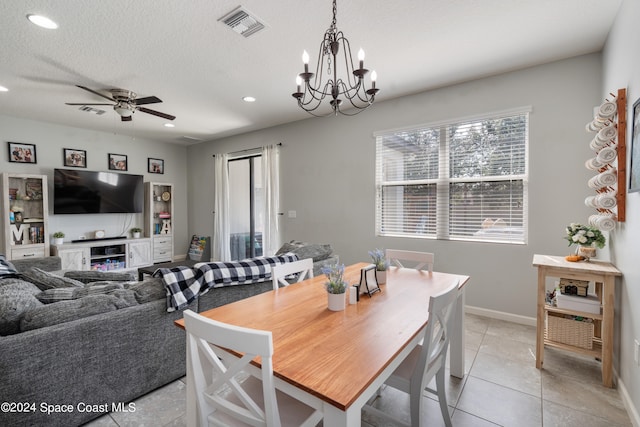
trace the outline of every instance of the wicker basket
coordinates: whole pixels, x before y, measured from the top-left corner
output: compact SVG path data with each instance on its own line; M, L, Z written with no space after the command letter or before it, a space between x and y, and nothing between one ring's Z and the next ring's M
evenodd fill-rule
M547 316L547 339L565 344L587 349L593 349L594 324L561 317L548 313Z

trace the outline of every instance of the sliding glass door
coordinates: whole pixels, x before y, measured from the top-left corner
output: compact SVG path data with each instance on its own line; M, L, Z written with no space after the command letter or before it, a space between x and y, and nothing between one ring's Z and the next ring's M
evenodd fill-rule
M264 192L262 182L262 158L259 154L247 157L233 159L228 162L229 177L230 227L230 244L231 260L240 260L251 257L263 255L262 242L262 235L264 228Z

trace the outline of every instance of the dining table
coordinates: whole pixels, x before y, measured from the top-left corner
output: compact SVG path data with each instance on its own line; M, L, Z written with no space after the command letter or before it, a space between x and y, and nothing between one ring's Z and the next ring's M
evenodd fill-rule
M291 393L303 400L313 399L323 406L324 424L334 427L361 426L361 409L416 345L420 342L429 319L429 298L445 290L455 282L459 288L454 315L454 324L450 344L450 374L460 378L464 377L464 292L470 278L465 275L390 267L385 284L379 284L381 291L371 294L360 294L356 304L347 304L343 311L330 311L327 304L326 277L322 275L202 312L201 315L221 322L254 329L271 331L274 349L272 360L274 377ZM187 376L187 425L195 425L196 407L193 381ZM344 278L350 284L360 284L362 268L370 267L370 263L356 263L345 267ZM175 320L176 325L184 329L184 319ZM259 367L259 357L252 362Z

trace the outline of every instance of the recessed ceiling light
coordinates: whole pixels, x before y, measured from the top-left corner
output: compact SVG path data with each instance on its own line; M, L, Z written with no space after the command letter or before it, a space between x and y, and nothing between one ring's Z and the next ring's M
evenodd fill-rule
M246 103L247 102L251 103L256 101L256 98L255 98L251 96L247 96L243 97L243 99Z
M0 86L0 92L8 92L9 90L9 89L3 86Z
M164 126L170 128L176 127L175 126L175 125L171 123L165 123Z
M32 14L28 14L27 19L34 24L40 27L48 29L57 29L59 25L50 19L44 16Z

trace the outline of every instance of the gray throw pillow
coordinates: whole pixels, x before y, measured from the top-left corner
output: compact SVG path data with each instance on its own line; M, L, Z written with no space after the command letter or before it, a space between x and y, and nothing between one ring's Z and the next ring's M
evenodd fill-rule
M36 267L32 267L20 274L22 278L34 284L43 291L48 289L63 288L71 288L75 287L80 288L84 286L82 282L64 277L48 272Z
M14 277L18 277L18 273L15 267L11 262L6 259L4 255L0 255L0 279Z
M34 284L15 278L9 278L0 281L0 335L8 335L20 332L20 322L25 312L31 309L43 305L35 296L41 292Z
M148 278L143 281L125 285L125 288L134 291L138 303L143 304L152 301L166 298L167 292L162 278Z
M93 284L78 288L62 288L48 289L36 295L36 298L43 303L48 304L63 301L79 299L89 296L101 294L109 294L124 287L119 283L110 283L108 284Z
M92 295L84 298L74 300L64 301L54 304L39 306L27 311L22 319L20 323L20 330L24 332L27 331L71 321L103 313L117 310L119 303L118 298L112 295Z
M289 242L284 244L276 253L276 255L283 255L287 253L293 253L297 255L299 260L310 258L312 258L314 263L328 258L333 252L331 245L327 244L314 244L292 240Z

